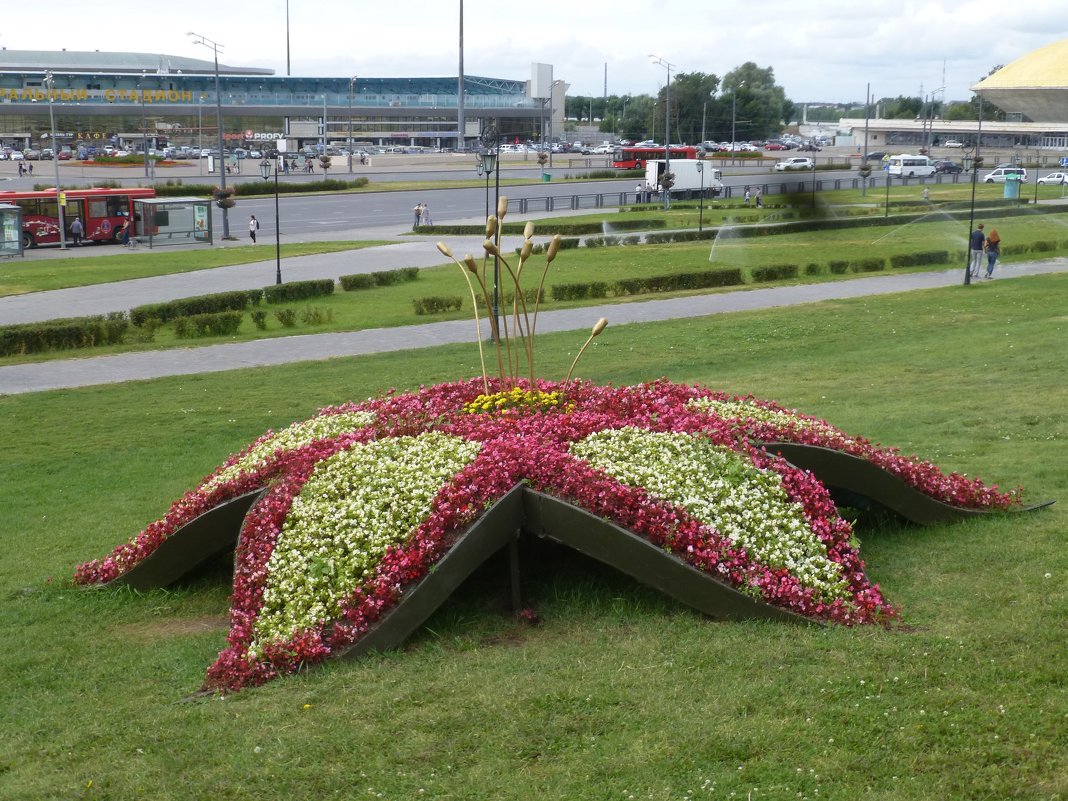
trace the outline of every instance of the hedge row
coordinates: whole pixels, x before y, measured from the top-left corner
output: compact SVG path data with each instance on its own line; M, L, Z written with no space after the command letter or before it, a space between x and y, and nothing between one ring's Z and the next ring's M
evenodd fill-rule
M604 232L605 222L595 222L571 223L564 221L551 220L542 223L537 232L540 235L567 235L600 234ZM420 226L416 231L421 234L470 235L482 234L486 231L483 225L436 225L432 226ZM608 223L611 230L620 232L663 228L666 224L666 220L621 220ZM502 235L523 235L526 223L519 222L513 223L507 222L502 225Z
M388 286L417 280L419 273L419 267L408 267L385 271L379 271L368 273L339 276L339 283L344 291L349 291L369 289L375 286Z
M412 301L416 315L427 315L462 309L462 297L458 296L431 296L429 297L417 298Z
M366 187L369 182L368 177L360 177L353 180L324 179L305 183L278 183L279 194L296 193L336 192ZM179 180L156 185L156 194L160 197L183 196L201 196L207 198L212 197L217 187L211 184L201 184L183 183ZM227 189L233 189L235 194L240 196L271 194L275 188L274 182L252 182L230 184Z
M333 279L316 279L307 281L291 282L268 286L263 289L263 294L267 303L283 303L334 294L335 284Z
M106 315L54 320L0 327L0 356L18 355L65 349L94 347L124 342L130 323L121 312Z
M552 299L556 301L565 301L613 296L620 297L662 292L681 291L743 284L741 270L737 268L725 268L698 272L624 279L611 282L596 282L557 284L552 287L551 292Z
M932 264L945 264L950 262L950 253L947 251L928 251L915 253L894 255L890 257L890 263L892 267L896 268L927 265Z
M145 304L131 309L129 315L131 322L138 327L145 325L148 319L154 319L162 323L183 317L228 311L242 311L260 303L263 297L262 290L238 290L179 299L163 303Z

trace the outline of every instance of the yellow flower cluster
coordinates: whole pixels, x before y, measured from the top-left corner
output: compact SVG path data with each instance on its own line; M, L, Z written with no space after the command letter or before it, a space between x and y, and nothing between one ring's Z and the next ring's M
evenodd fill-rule
M573 403L563 405L563 394L559 391L545 392L537 389L525 390L520 387L514 387L510 390L489 394L480 394L473 400L465 404L463 409L465 413L488 413L501 412L514 409L521 410L544 410L561 409L569 413L574 407Z

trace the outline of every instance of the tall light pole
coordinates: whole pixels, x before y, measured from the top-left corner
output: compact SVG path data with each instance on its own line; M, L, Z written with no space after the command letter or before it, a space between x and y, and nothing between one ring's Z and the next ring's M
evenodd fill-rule
M500 172L499 149L499 136L495 118L490 122L488 127L484 129L481 139L483 151L478 157L477 168L479 174L486 173L486 203L487 211L486 216L488 221L489 174L493 173L495 177L495 199L494 210L496 216L499 205L499 180ZM492 309L493 318L492 323L492 333L495 341L499 341L499 257L495 253L494 258ZM494 244L499 248L501 223L498 218L494 238Z
M970 208L968 244L966 251L968 257L964 277L964 285L970 285L972 252L971 251L971 237L974 230L975 203L977 176L978 168L984 163L981 154L981 137L983 117L983 108L982 95L978 93L978 120L976 144L976 153L972 163L972 186Z
M348 159L349 173L353 173L353 140L352 115L354 84L358 76L352 76L349 81L349 97L348 120Z
M699 223L699 232L703 232L703 214L704 186L704 153L703 150L699 152L699 159L696 165L695 165L700 176L700 180Z
M147 130L145 110L144 88L143 85L146 77L146 73L143 69L138 87L140 96L141 114L142 143L145 177L149 179L149 159L147 137Z
M194 38L194 44L200 44L212 50L214 55L214 75L217 118L217 133L219 156L220 193L225 197L226 193L226 171L223 159L224 152L220 80L218 60L218 52L222 45L202 35L188 31L187 35ZM222 206L223 240L230 238L228 215L228 207Z
M60 202L59 151L56 139L56 131L53 102L54 88L54 75L49 69L46 73L44 80L47 90L53 155L53 163L55 174L55 189L57 209L59 223L60 249L66 249L65 224L64 209Z
M282 282L280 262L280 236L279 211L278 159L282 156L276 153L274 168L275 211L276 253L276 284L280 285ZM265 158L259 165L261 175L265 181L271 177L272 167L271 162Z
M551 170L553 165L552 161L553 153L552 147L553 127L553 106L552 95L556 85L564 83L564 80L554 80L550 87L550 96L548 100L548 145L549 149L548 154L549 156L548 165Z
M670 172L670 94L671 70L674 65L655 55L649 54L653 62L665 67L667 71L667 81L665 85L665 161L664 174L665 178ZM665 186L663 196L663 206L666 211L670 208L670 188Z

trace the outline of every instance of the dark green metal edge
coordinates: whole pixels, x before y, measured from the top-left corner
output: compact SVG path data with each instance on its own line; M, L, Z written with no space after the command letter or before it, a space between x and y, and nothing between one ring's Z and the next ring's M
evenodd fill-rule
M949 505L928 496L891 473L863 458L825 447L786 442L761 443L768 452L778 454L796 467L810 472L830 491L836 502L846 505L855 505L858 497L882 506L912 522L923 525L951 522L979 516L1001 513L1002 510L973 509ZM1050 500L1019 508L1019 511L1031 511L1051 505L1054 501Z
M525 523L528 531L557 541L617 569L643 583L713 618L732 620L778 620L810 624L816 621L746 595L713 575L695 567L628 530L558 498L528 489L524 496Z
M750 597L627 530L560 499L530 489L521 483L508 492L462 535L426 577L405 591L400 601L355 643L337 656L358 657L372 651L384 651L398 647L428 619L467 577L497 551L518 541L521 532L551 539L604 563L713 618L731 620L772 620L811 624L816 621ZM518 605L518 563L512 558L513 604Z
M136 590L147 590L168 586L211 557L235 546L246 514L263 493L265 489L258 489L220 504L205 512L177 530L153 552L132 568L108 584L126 584Z

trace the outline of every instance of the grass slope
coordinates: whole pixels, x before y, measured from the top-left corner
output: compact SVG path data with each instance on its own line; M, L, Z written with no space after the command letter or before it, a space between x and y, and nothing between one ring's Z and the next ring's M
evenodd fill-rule
M586 378L623 384L662 376L776 399L853 431L1003 484L1022 483L1031 497L1061 501L1044 512L921 529L875 520L859 530L870 574L903 612L906 626L892 631L715 623L580 558L527 572L523 591L544 622L536 629L515 624L507 612L506 566L481 573L400 652L325 667L234 696L182 703L225 640L228 581L225 563L167 591L74 590L67 580L76 562L105 552L148 522L221 459L270 427L280 427L329 403L476 373L476 348L453 346L388 355L0 398L5 444L0 462L5 558L0 564L0 617L7 639L0 679L6 701L0 735L0 799L225 799L354 798L517 799L1052 799L1068 797L1068 695L1063 664L1068 613L1068 484L1062 457L1068 430L1065 275L998 281L978 292L963 287L676 322L611 327L595 341L578 370ZM580 343L574 336L550 335L539 340L541 374L561 377Z

